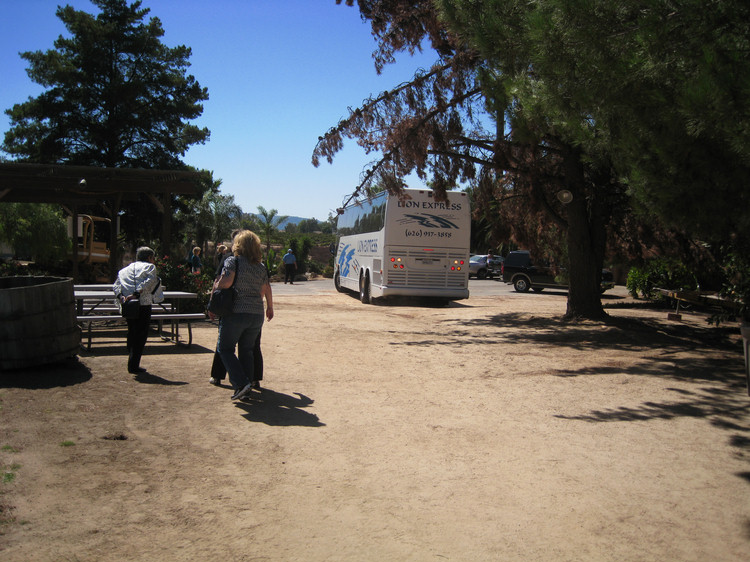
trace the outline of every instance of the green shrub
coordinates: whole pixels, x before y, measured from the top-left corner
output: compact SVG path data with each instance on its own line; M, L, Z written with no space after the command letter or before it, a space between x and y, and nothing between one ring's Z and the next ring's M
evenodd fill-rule
M308 263L308 271L313 274L318 275L322 273L323 269L323 265L319 262L315 260L311 259L310 259Z
M168 290L191 292L197 293L197 300L187 299L180 303L180 312L201 312L205 311L213 284L213 269L209 274L206 267L201 274L193 274L185 263L183 259L175 259L166 256L157 259L155 263L164 287Z
M714 314L710 321L718 325L722 322L740 320L750 323L750 258L740 250L732 248L726 256L722 265L725 276L725 280L719 295L732 304L723 308L721 312Z
M626 285L629 292L633 297L654 298L660 298L660 295L656 295L654 289L659 288L674 290L694 290L698 288L698 284L694 275L681 262L671 259L656 259L646 263L643 267L632 267L628 274Z

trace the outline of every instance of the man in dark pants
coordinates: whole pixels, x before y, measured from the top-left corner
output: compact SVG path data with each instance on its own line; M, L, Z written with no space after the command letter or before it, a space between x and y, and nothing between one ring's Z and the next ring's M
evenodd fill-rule
M284 283L286 284L288 280L293 285L297 267L296 263L296 259L292 251L292 249L288 249L288 251L283 257L283 261L285 269L285 278Z
M155 254L153 250L147 247L140 247L136 253L136 260L118 272L118 276L113 286L113 290L119 303L135 299L140 302L139 313L137 317L132 319L127 319L128 328L127 339L128 360L127 369L130 374L144 373L146 369L140 367L140 362L147 339L153 304L160 281L154 263Z

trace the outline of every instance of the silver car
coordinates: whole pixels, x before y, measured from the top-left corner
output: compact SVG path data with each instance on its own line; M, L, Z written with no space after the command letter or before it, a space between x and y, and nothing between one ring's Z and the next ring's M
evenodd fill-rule
M503 259L498 256L493 256L493 258L488 261L488 255L475 255L470 257L469 268L469 277L475 276L478 279L492 278L501 275L501 270Z

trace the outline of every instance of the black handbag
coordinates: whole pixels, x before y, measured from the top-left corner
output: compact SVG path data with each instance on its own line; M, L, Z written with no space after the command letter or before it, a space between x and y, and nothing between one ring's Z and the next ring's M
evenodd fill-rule
M238 258L235 276L232 284L229 288L213 290L207 308L209 312L219 317L228 315L232 313L234 302L237 296L237 292L234 287L238 278L240 264Z
M121 317L128 319L133 319L138 318L140 311L140 298L134 298L129 300L122 302L121 307Z

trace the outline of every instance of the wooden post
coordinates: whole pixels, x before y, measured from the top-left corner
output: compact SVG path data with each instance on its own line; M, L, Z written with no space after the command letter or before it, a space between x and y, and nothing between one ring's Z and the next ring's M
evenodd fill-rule
M118 193L112 203L110 229L109 252L110 250L109 267L109 275L110 281L114 281L120 269L121 260L119 255L118 232L118 220L122 197L122 193Z
M72 261L72 276L75 283L79 282L79 265L78 242L78 218L77 205L73 204L72 209Z
M162 210L161 208L162 216L161 257L167 255L171 256L171 220L172 216L171 193L163 193L162 196Z

